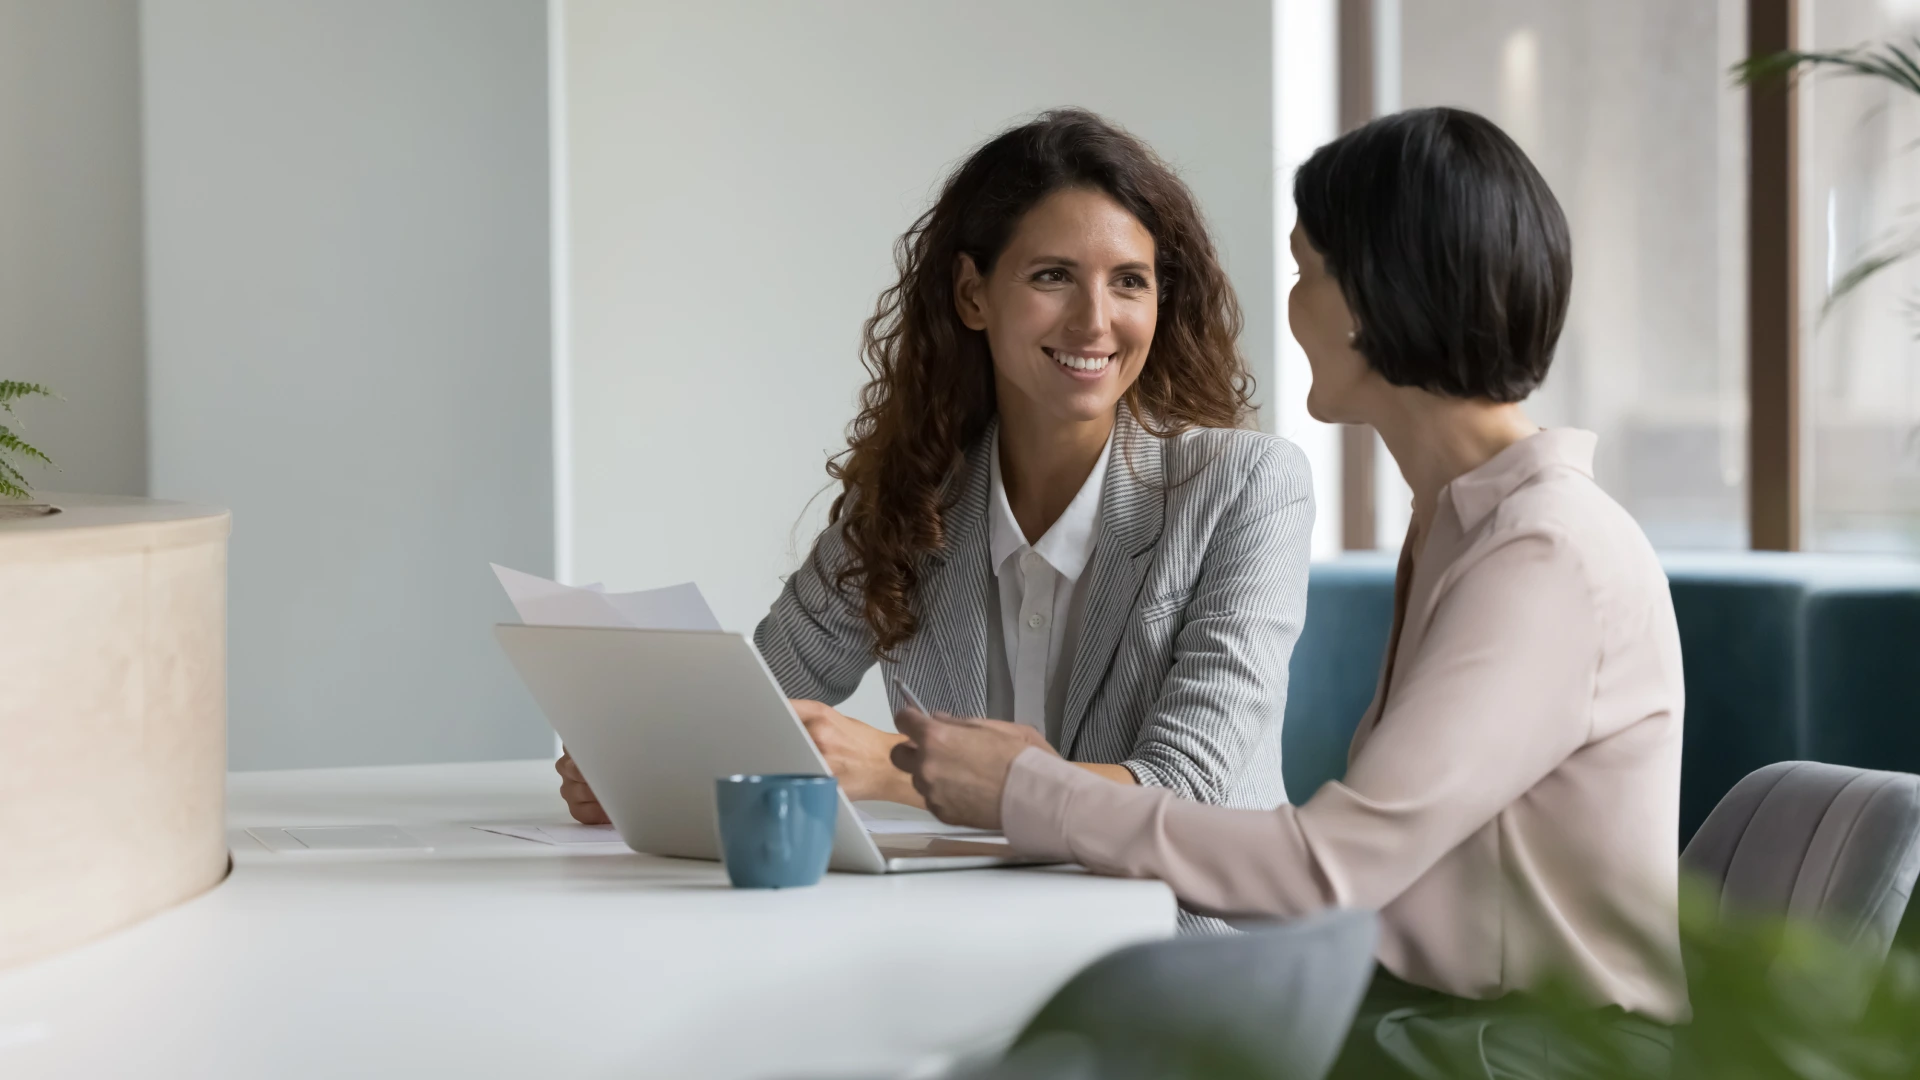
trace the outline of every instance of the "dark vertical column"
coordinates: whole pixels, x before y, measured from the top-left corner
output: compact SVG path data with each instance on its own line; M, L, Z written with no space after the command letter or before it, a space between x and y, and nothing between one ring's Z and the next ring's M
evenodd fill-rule
M1749 88L1750 187L1749 192L1749 506L1751 547L1760 550L1797 550L1801 544L1801 515L1799 383L1798 192L1797 176L1798 136L1797 95L1785 79ZM1757 56L1797 47L1798 0L1747 0L1749 54Z
M1338 0L1338 105L1340 130L1345 133L1365 123L1374 116L1374 67L1375 57L1373 0ZM1373 429L1364 425L1345 425L1341 430L1342 508L1342 547L1347 550L1372 550L1377 546L1375 511L1374 458L1376 443Z

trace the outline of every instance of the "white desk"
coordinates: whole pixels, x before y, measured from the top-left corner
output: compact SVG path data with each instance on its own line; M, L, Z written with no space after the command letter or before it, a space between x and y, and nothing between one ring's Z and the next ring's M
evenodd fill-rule
M336 1077L341 1076L786 1077L894 1075L1003 1041L1073 971L1111 948L1172 933L1176 906L1163 884L1095 878L1072 870L1006 870L876 877L831 874L818 888L769 892L730 890L717 864L556 847L473 830L471 822L565 822L548 761L232 774L228 820L236 870L214 891L111 937L0 976L0 1077ZM435 846L432 854L272 854L240 830L248 826L396 824Z

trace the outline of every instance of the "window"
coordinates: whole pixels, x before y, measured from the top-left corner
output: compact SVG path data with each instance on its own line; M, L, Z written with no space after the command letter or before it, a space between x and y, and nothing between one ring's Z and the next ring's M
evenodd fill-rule
M1819 72L1802 80L1800 107L1800 278L1806 313L1802 321L1801 423L1806 489L1804 544L1819 551L1920 553L1920 339L1920 260L1902 261L1879 272L1828 306L1828 298L1856 264L1920 239L1920 97L1884 81ZM1920 3L1913 0L1822 0L1806 5L1802 47L1829 51L1920 34Z
M1538 422L1589 428L1600 435L1597 477L1662 548L1737 549L1748 545L1746 494L1746 183L1745 100L1726 74L1745 48L1745 4L1728 0L1422 0L1376 6L1376 63L1390 69L1374 82L1378 110L1445 104L1475 110L1503 125L1541 169L1567 213L1574 240L1575 294L1552 374L1528 406ZM1407 493L1381 450L1377 541L1396 546L1405 525Z

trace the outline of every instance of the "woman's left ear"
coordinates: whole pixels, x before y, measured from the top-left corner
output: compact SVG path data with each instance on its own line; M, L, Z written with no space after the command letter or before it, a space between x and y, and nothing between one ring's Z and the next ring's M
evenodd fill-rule
M982 297L984 280L970 255L962 253L956 259L954 292L956 311L964 325L976 331L984 330L987 324Z

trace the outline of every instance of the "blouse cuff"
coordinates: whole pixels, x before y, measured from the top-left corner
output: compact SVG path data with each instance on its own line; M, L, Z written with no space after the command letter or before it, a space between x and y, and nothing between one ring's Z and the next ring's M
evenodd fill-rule
M1001 801L1002 830L1012 848L1021 854L1070 860L1073 856L1067 838L1067 817L1074 794L1083 783L1104 784L1112 782L1034 747L1021 752L1010 768Z

